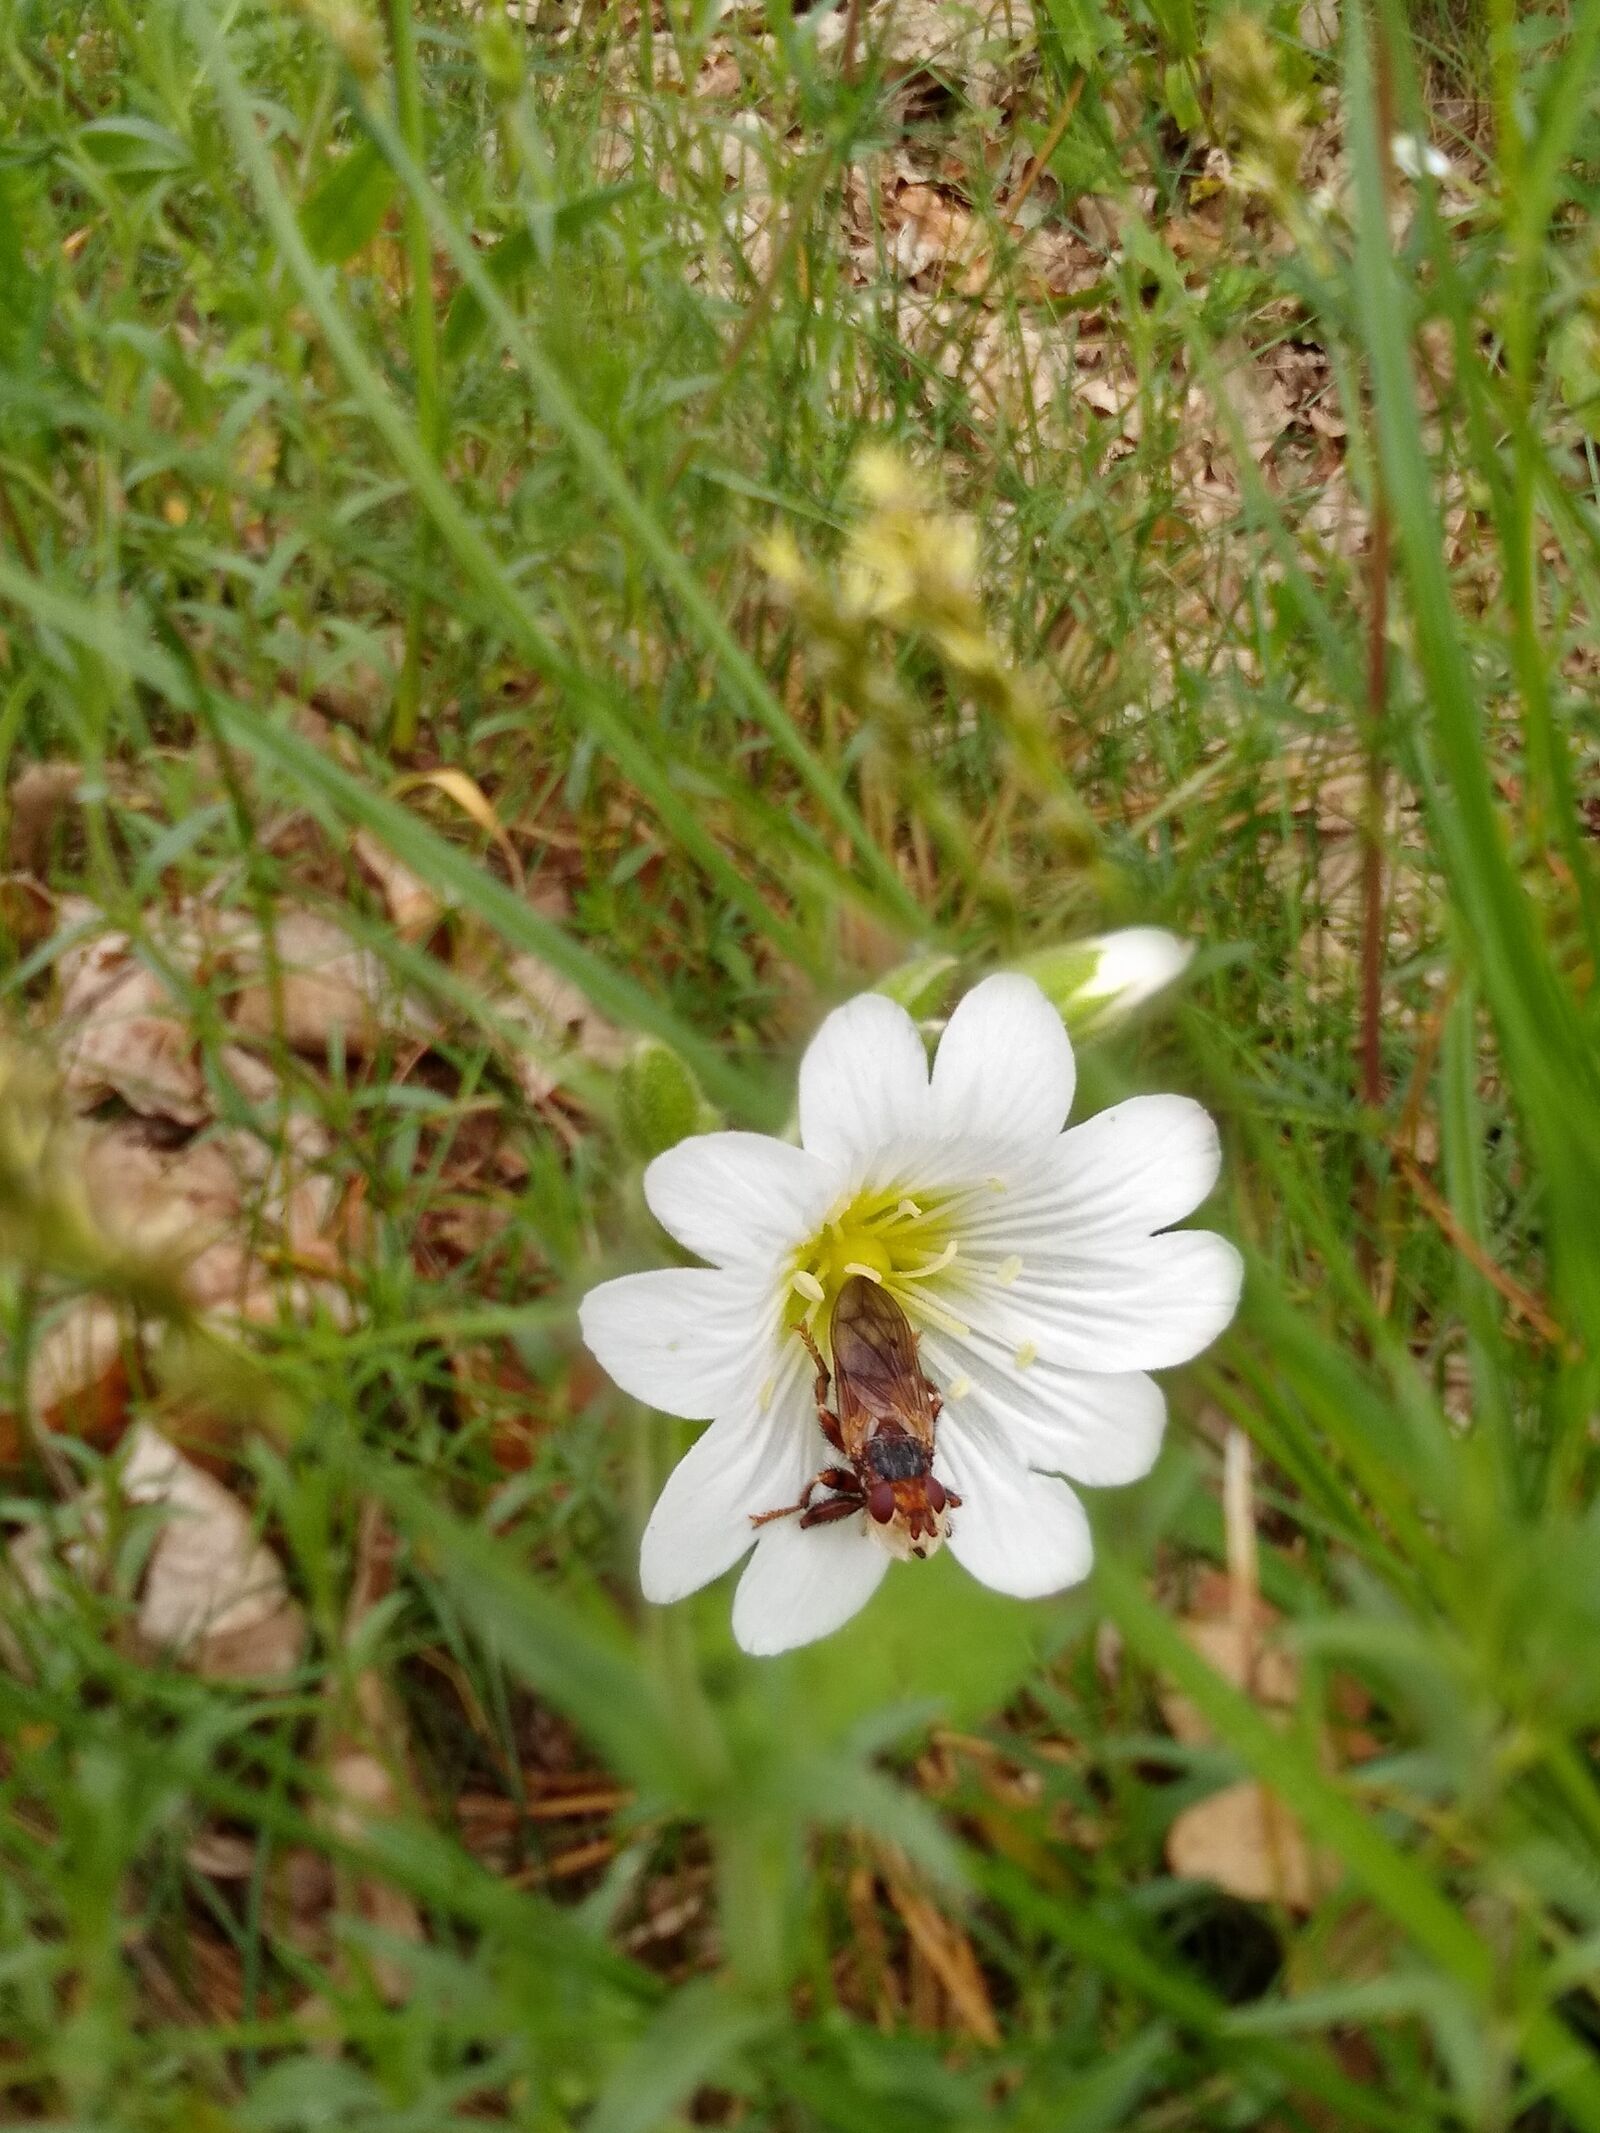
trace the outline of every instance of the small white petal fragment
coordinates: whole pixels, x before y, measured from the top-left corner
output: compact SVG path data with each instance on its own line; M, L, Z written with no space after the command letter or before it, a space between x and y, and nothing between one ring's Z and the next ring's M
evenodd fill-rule
M1411 134L1396 134L1390 140L1390 151L1395 167L1405 176L1415 182L1425 174L1442 182L1453 175L1453 166L1449 158L1434 145Z

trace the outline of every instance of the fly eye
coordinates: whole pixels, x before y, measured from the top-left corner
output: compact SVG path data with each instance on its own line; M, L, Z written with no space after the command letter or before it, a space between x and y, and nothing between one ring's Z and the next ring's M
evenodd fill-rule
M874 1483L868 1494L867 1504L870 1515L878 1524L888 1524L896 1511L893 1485L884 1481Z
M947 1501L946 1491L938 1479L930 1476L926 1486L927 1502L935 1514L940 1513L945 1509Z

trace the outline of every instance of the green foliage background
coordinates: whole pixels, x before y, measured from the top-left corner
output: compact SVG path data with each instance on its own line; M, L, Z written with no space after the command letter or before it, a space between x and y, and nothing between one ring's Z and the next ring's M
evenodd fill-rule
M1246 1311L1222 1352L1175 1389L1172 1442L1148 1484L1094 1501L1101 1560L1085 1590L1033 1608L996 1601L938 1564L826 1646L765 1666L733 1650L723 1591L656 1615L630 1597L637 1519L676 1450L673 1427L574 1384L573 1300L602 1271L655 1254L604 1075L588 1077L597 1125L562 1150L530 1114L512 1232L542 1281L504 1294L491 1264L422 1272L428 1163L496 1072L483 1001L450 991L460 1097L333 1077L319 1096L375 1218L357 1329L279 1328L254 1373L237 1456L314 1622L304 1676L261 1694L131 1660L121 1635L138 1562L44 1610L6 1589L15 1662L0 1685L0 2119L73 2128L424 2129L475 2119L616 2133L702 2121L788 2128L1600 2127L1600 1691L1595 1419L1600 1267L1592 622L1600 521L1582 403L1600 5L1522 17L1495 0L1469 68L1489 145L1470 213L1446 222L1432 187L1392 214L1379 110L1423 134L1427 63L1397 11L1348 8L1332 54L1272 21L1282 89L1342 110L1349 195L1278 248L1241 217L1208 277L1186 275L1167 238L1205 128L1250 128L1216 104L1216 24L1183 7L1043 5L1014 35L1037 59L1037 133L1075 95L1052 169L1125 208L1096 300L1131 355L1144 421L1119 460L1062 403L997 412L851 285L835 234L845 170L892 131L870 10L853 79L802 18L733 25L748 97L776 120L767 176L791 243L771 292L752 287L690 83L716 22L672 7L666 39L603 7L555 32L461 10L5 0L0 6L0 764L69 755L87 772L81 831L52 867L140 938L152 903L211 882L260 909L294 887L262 824L303 808L337 845L364 826L505 949L538 954L620 1024L675 1047L728 1118L781 1126L799 1037L827 1000L931 945L969 972L1111 922L1162 921L1206 944L1180 1012L1086 1055L1087 1101L1158 1082L1195 1088L1226 1123L1229 1226L1251 1259ZM763 595L751 540L776 523L825 560L850 512L846 472L865 438L899 440L982 526L993 632L1038 679L1054 773L1099 825L1093 857L923 641L885 652L927 725L909 739L815 713L803 642ZM1172 490L1187 393L1292 329L1328 352L1357 492L1391 524L1387 691L1373 707L1367 576L1238 448L1236 513L1203 531ZM853 1846L898 1846L971 1933L1001 2020L999 2045L877 2028L835 1991ZM537 1710L552 1712L634 1793L615 1860L579 1902L493 1871L454 1835L450 1803ZM1382 1103L1361 1101L1357 987L1306 968L1324 888L1276 769L1369 765L1407 805L1387 834ZM1172 1621L1186 1567L1222 1557L1205 1401L1257 1446L1266 1584L1303 1664L1300 1709L1283 1729L1197 1659ZM1339 1871L1310 1918L1249 1911L1167 1873L1162 1840L1179 1809L1245 1772L1270 1782ZM318 1746L369 1666L397 1685L423 1775L408 1814L336 1836ZM396 795L410 753L492 789L503 822L561 817L584 852L561 918L503 881L477 831ZM556 1422L512 1481L449 1418L451 1349L488 1333L510 1342ZM274 1863L307 1851L420 1907L428 1941L392 1947L351 1901L329 1960L276 1928ZM622 1953L617 1924L652 1875L709 1859L715 1914L676 1971ZM932 1720L987 1737L1035 1781L1031 1806L924 1796L911 1777ZM400 1583L351 1650L341 1624L359 1506L376 1500L399 1536ZM883 826L903 802L985 861L915 891ZM236 2021L193 2014L192 1920L236 1950L245 1998ZM1437 1127L1441 1225L1390 1154L1413 1095ZM1363 1684L1377 1756L1336 1768L1324 1729L1336 1675ZM193 1833L222 1823L257 1847L236 1901L187 1861ZM3 1289L13 1360L33 1336L39 1266L13 1263ZM1218 1744L1181 1747L1159 1722L1164 1677L1201 1708ZM980 124L956 82L946 124L982 214ZM1560 1337L1541 1339L1483 1268L1538 1296ZM21 1004L51 958L15 944L6 984ZM599 153L625 79L634 161ZM1179 590L1210 590L1206 640L1178 633ZM335 707L331 744L305 738L305 702ZM1167 194L1135 200L1132 140Z

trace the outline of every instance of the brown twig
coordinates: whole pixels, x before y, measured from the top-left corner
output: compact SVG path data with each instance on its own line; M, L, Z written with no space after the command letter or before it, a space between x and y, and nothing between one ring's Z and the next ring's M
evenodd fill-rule
M1087 76L1081 75L1066 93L1043 143L1033 158L1015 196L1005 207L1004 216L1008 226L1015 229L1018 215L1059 146L1080 100Z
M1545 1343L1564 1352L1570 1350L1569 1338L1539 1298L1496 1264L1464 1227L1416 1158L1402 1147L1393 1149L1394 1159L1419 1203L1437 1226L1449 1244L1478 1272Z
M1362 1102L1375 1111L1383 1102L1382 1025L1385 933L1383 847L1387 784L1384 744L1389 681L1388 628L1391 527L1375 418L1372 457L1373 504L1368 556L1366 700L1366 770L1363 820L1360 1048ZM1394 134L1394 89L1392 61L1383 24L1374 21L1379 169L1386 218L1392 205L1393 173L1389 144ZM1368 1165L1359 1199L1363 1216L1358 1248L1365 1276L1371 1281L1380 1257L1375 1229L1378 1200L1378 1168Z
M848 85L854 82L861 16L863 11L863 0L849 0L842 42L840 67L841 79Z

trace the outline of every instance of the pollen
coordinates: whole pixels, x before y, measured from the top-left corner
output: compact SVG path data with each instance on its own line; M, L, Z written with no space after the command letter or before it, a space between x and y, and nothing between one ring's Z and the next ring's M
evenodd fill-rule
M814 1303L822 1303L825 1299L825 1291L822 1284L814 1274L804 1269L798 1269L791 1276L791 1287L803 1297Z
M1002 1286L1009 1287L1016 1281L1023 1268L1023 1261L1020 1255L1012 1255L1002 1261L997 1270L997 1277Z
M1026 1369L1038 1359L1038 1349L1036 1343L1030 1339L1020 1344L1015 1353L1015 1364L1018 1369Z

